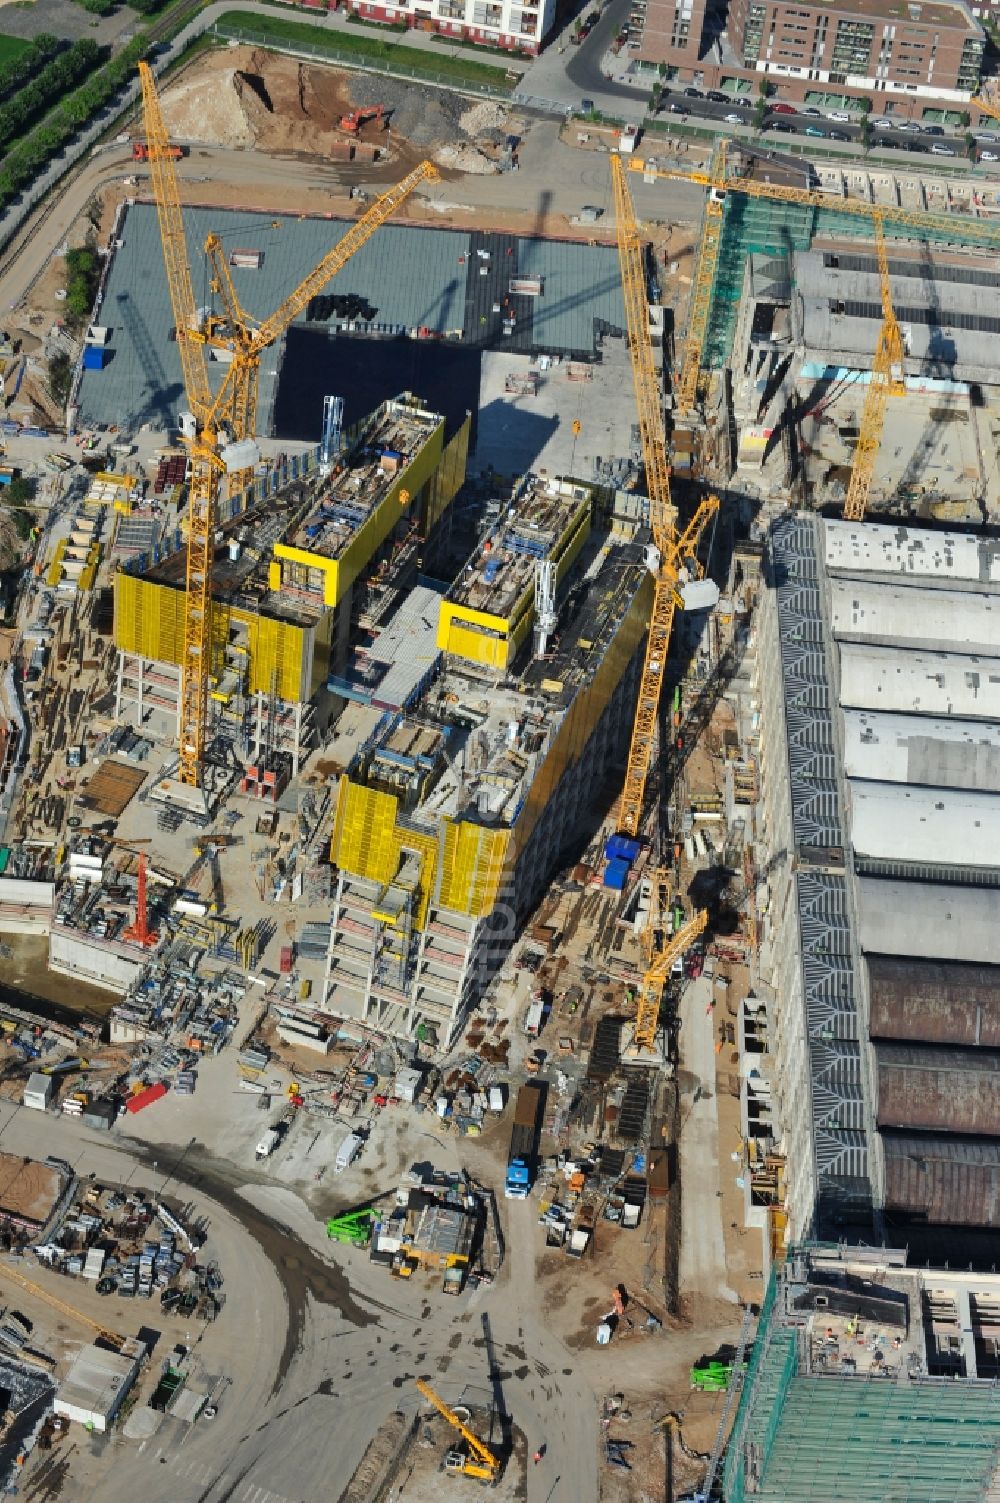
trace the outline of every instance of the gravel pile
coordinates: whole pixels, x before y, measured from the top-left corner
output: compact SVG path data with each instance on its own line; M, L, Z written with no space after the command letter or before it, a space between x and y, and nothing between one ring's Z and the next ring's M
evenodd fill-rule
M356 106L368 106L383 103L391 113L390 127L419 148L443 142L454 143L473 138L482 130L496 127L504 112L502 108L486 101L471 106L460 96L421 85L413 85L388 77L358 73L352 75L349 84L352 99Z

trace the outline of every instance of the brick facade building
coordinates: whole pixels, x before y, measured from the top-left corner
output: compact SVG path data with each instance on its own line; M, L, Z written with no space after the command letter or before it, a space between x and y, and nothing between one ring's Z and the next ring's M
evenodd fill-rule
M714 39L706 34L706 0L646 0L639 54L643 60L675 67L684 78L698 72L709 87L726 78L765 79L793 100L825 87L887 99L963 104L978 92L986 33L964 0L819 0L730 0L724 37Z

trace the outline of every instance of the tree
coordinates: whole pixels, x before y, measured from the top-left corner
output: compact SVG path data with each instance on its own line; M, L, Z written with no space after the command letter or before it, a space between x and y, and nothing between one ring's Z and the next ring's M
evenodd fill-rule
M4 499L13 507L19 507L25 505L34 499L37 482L27 477L19 476L11 481L2 494Z
M25 507L12 507L11 513L18 538L22 541L27 541L35 524L34 514Z
M654 115L658 113L660 108L663 90L662 84L658 82L653 84L651 94L651 110Z
M63 408L68 401L72 382L72 363L68 355L62 351L57 351L49 361L48 376L48 388L54 400Z
M977 156L977 144L975 136L970 132L966 132L964 139L967 154L971 161L975 161Z

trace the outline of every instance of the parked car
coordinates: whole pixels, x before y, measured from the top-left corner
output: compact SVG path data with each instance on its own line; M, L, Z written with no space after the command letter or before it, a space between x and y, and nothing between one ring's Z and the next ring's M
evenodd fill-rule
M1000 153L995 152L988 150L984 150L979 153L979 161L995 162L1000 161Z
M801 114L806 116L819 117L821 116L821 112L818 108L810 107L809 108L805 108L800 111Z
M871 122L872 129L881 131L895 128L896 122L887 117L880 117Z
M943 137L945 133L943 126L930 124L923 127L924 135Z
M825 136L825 132L820 128L813 126L806 126L804 133L806 136L822 138Z
M739 125L743 123L743 117L739 113L731 112L725 115L724 119L726 123L735 124Z
M795 133L795 127L789 124L780 122L767 122L764 127L765 130L783 133Z
M689 112L686 106L682 103L675 101L668 105L668 112L678 114L686 117Z
M852 139L849 133L838 130L829 130L826 134L827 139L842 142L846 142Z
M692 87L688 87L683 90L684 97L701 99L703 96L701 91Z
M955 156L956 152L954 148L948 145L936 141L930 148L931 152L938 155Z
M794 106L783 103L778 103L768 107L771 113L786 114L794 114L798 113Z
M706 97L711 101L726 104L731 101L731 96L716 90L709 90Z
M1000 134L990 131L985 131L976 129L975 135L978 140L994 142L1000 141Z
M849 122L851 117L847 111L839 110L834 110L827 113L827 118L833 121L844 122Z
M898 122L895 128L900 131L911 133L919 133L922 127L914 121L903 120Z

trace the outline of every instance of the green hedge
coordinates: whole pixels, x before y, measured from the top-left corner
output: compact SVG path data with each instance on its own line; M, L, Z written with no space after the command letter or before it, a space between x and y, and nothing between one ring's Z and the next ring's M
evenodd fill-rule
M50 160L114 95L121 86L134 75L138 61L144 57L149 44L143 37L131 42L111 60L92 74L89 80L62 102L6 155L0 168L0 209L10 203L23 188L36 178Z
M33 41L22 43L20 39L0 36L0 100L20 88L42 69L47 61L57 52L62 44L54 35L40 33Z
M102 51L94 41L84 38L59 54L5 104L0 107L0 147L5 147L43 117L51 106L66 95L94 70Z
M459 85L464 82L485 84L502 90L508 87L504 70L465 58L427 52L369 35L354 35L345 31L329 32L318 26L287 19L282 16L261 16L234 10L223 15L216 24L221 32L237 32L261 45L286 43L319 54L362 62L367 59L409 72L420 72Z

